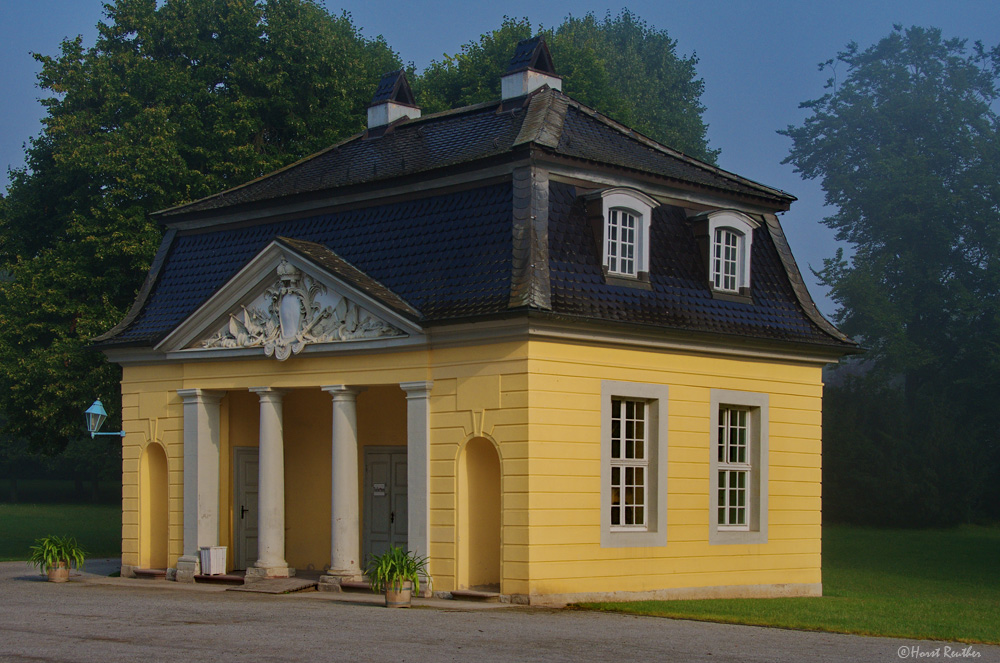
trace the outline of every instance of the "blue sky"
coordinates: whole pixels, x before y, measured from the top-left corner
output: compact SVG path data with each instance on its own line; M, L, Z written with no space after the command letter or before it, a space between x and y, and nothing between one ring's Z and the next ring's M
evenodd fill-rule
M500 25L504 16L528 17L536 24L555 27L568 15L618 13L625 6L658 29L665 29L678 43L679 53L699 56L698 72L705 82L704 102L711 146L722 150L719 162L723 168L789 192L800 199L781 219L794 252L819 307L829 316L834 308L807 270L818 266L837 249L831 233L819 222L827 213L819 183L804 181L788 165L780 165L791 143L775 131L805 118L800 102L820 96L829 73L818 71L817 64L830 58L852 40L866 47L891 31L893 24L941 27L946 36L981 40L990 47L1000 42L1000 4L994 0L935 2L928 0L840 0L833 2L686 0L639 1L625 4L586 0L545 2L514 0L496 3L365 0L325 1L327 8L336 13L347 9L367 37L381 34L405 61L413 61L418 69ZM23 143L39 132L42 113L35 77L38 67L28 52L56 54L62 38L82 35L86 44L92 44L102 15L102 0L0 0L0 186L7 187L7 167L23 166Z

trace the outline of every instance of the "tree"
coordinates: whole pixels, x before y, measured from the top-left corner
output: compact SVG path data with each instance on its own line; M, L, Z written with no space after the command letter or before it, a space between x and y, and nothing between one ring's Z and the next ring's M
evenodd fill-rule
M824 96L801 105L812 113L801 126L782 131L794 141L787 161L807 178L820 178L829 204L838 210L824 221L854 252L848 259L841 251L825 262L819 276L838 306L836 318L842 329L869 348L867 386L830 413L844 419L855 417L886 389L895 390L902 397L892 413L893 427L865 443L892 446L904 457L882 467L883 472L896 465L918 485L939 496L938 522L952 522L984 513L988 485L1000 479L998 433L989 416L1000 395L1000 122L993 106L999 97L1000 46L991 50L956 39L944 39L938 29L896 27L892 33L864 51L854 44L820 67L834 71ZM831 442L845 437L836 420L826 435ZM834 480L852 481L847 467ZM900 501L898 491L885 498ZM827 497L837 493L828 483Z
M704 85L697 77L697 56L678 56L675 42L664 31L653 28L626 9L616 17L608 15L600 21L591 13L581 18L568 17L557 29L538 29L546 38L567 94L669 146L714 163L719 151L708 148L707 129L702 117L705 109L700 100ZM462 46L461 52L432 63L414 83L415 91L422 106L432 112L499 98L501 78L517 43L535 33L529 20L506 18L500 28Z
M381 73L399 67L399 57L380 39L363 39L347 14L335 18L312 0L118 0L107 5L95 46L85 49L80 38L64 41L57 56L35 55L42 66L38 85L48 92L43 130L27 147L25 168L11 172L11 184L0 206L0 270L9 270L12 279L0 282L0 410L8 414L8 433L49 451L58 451L81 429L81 409L98 396L114 411L120 371L84 346L122 318L130 305L160 241L160 231L148 218L150 212L211 194L271 171L364 128L365 109Z

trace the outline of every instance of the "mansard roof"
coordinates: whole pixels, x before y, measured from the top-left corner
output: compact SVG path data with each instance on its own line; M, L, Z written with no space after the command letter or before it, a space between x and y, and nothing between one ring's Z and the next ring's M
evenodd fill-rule
M529 315L563 322L622 326L641 331L693 334L717 342L759 342L823 349L833 354L853 351L857 346L822 317L809 296L774 212L786 209L794 197L671 150L550 89L545 88L519 99L483 104L413 120L399 120L378 136L360 135L246 185L156 214L168 228L162 247L131 311L119 325L95 341L99 347L154 347L209 300L268 245L278 242L423 328L440 324ZM630 287L603 277L600 243L585 209L587 195L600 185L581 180L537 178L534 169L539 155L570 166L585 180L588 173L618 174L657 183L662 189L691 192L748 206L760 224L753 232L750 292L736 300L714 297L707 282L708 269L688 211L675 198L652 211L648 287ZM318 207L291 205L317 195L336 202L360 191L350 202Z
M743 178L662 145L571 99L561 92L545 87L533 93L507 102L491 102L395 122L384 131L360 134L256 180L206 198L158 212L154 216L164 223L227 209L238 209L270 202L288 200L349 187L381 183L409 176L424 176L477 162L510 160L526 154L529 146L588 165L603 164L658 177L668 182L785 209L795 198L787 193Z

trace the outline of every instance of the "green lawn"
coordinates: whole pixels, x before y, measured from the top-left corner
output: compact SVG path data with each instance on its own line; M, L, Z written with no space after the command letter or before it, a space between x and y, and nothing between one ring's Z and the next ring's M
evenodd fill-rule
M654 601L580 604L583 608L678 618L860 634L1000 644L1000 529L968 526L951 530L925 530L907 531L824 526L823 575L823 598Z
M74 536L87 552L89 558L121 557L121 505L39 504L16 504L0 503L0 561L26 560L30 554L29 549L36 539L49 534Z

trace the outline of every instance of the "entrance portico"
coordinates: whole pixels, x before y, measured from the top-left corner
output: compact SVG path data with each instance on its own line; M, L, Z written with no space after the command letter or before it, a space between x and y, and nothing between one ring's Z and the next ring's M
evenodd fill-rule
M410 506L406 527L409 549L424 557L429 552L429 380L385 385L336 384L289 388L261 387L221 390L179 389L184 403L185 495L183 556L177 561L177 580L192 581L201 571L198 551L201 546L230 545L229 568L242 568L234 554L236 521L248 513L226 476L235 472L234 448L258 452L257 466L256 555L250 552L247 578L287 577L296 573L294 567L324 570L322 589L338 590L342 580L355 580L363 577L363 517L366 499L359 483L365 446L394 444L407 455L405 499ZM188 477L215 481L194 492ZM364 422L359 426L359 395L369 390L364 397ZM316 557L323 549L330 551L326 562ZM322 392L326 392L330 409L324 412ZM324 494L329 512L317 501ZM329 431L327 441L323 441L322 429ZM252 420L259 415L259 428Z

